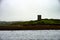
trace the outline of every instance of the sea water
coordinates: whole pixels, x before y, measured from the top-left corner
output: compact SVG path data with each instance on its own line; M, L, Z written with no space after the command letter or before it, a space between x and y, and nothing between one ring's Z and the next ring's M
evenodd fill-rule
M13 31L0 31L0 40L60 40L60 30L15 30Z

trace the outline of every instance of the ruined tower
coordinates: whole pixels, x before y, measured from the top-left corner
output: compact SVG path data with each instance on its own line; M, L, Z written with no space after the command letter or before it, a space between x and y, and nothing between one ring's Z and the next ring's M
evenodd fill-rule
M37 15L37 19L38 21L41 20L41 15Z

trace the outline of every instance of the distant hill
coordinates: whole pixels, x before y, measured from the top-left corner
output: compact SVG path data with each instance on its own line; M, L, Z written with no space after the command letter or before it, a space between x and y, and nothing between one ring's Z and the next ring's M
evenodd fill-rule
M31 21L19 22L12 23L11 25L30 25L28 24L32 25L36 24L34 25L39 24L60 24L60 20L58 19L42 19L38 21L38 20Z
M46 29L60 29L60 20L58 19L40 19L42 20L37 20L31 21L33 20L29 21L24 21L20 22L22 21L10 22L0 22L0 30L39 30L43 29L41 30Z
M0 25L32 25L43 24L60 24L60 19L42 19L38 21L38 20L31 21L33 20L29 21L12 21L12 22L0 21Z

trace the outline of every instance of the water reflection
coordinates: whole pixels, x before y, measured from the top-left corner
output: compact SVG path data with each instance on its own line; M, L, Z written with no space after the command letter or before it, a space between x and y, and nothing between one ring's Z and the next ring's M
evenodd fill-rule
M60 30L32 30L34 31L30 30L22 30L18 31L0 31L0 40L60 40Z

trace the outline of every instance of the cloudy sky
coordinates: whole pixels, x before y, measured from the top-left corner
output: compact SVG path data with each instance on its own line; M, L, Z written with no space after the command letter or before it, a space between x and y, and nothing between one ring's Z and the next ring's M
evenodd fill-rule
M46 18L50 19L51 18L58 19L59 18L60 20L60 4L59 0L1 0L0 7L0 21L22 21L35 20L37 19L37 15L42 15L42 18Z

